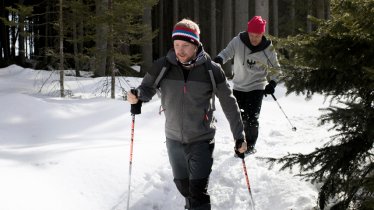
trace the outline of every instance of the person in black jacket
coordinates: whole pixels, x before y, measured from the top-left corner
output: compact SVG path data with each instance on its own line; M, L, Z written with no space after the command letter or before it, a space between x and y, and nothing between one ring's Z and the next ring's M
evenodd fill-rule
M210 60L209 56L204 50L200 41L200 29L196 23L187 19L183 19L175 25L172 33L173 47L166 56L157 60L147 72L141 84L136 90L136 94L128 93L128 101L140 110L142 102L148 102L155 94L158 88L161 92L161 103L166 120L165 127L167 149L176 187L186 200L186 208L192 210L211 210L210 197L207 192L209 175L210 175L213 162L212 154L214 148L215 122L213 113L214 109L214 98L217 97L230 124L231 131L235 140L235 153L244 158L244 153L247 147L244 137L244 130L238 105L227 82L223 71L220 66ZM169 66L166 72L162 72L165 66Z

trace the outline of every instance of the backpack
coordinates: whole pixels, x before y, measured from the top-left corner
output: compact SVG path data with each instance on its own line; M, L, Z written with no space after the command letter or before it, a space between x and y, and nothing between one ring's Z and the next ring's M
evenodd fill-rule
M204 64L205 68L208 72L210 77L213 89L211 98L212 98L211 108L214 112L216 110L215 107L215 95L217 87L216 88L216 83L212 69L211 59L210 59L208 55L207 60ZM165 60L164 65L161 70L154 83L152 87L156 89L158 89L159 86L158 86L162 79L163 79L167 72L170 68L171 65L169 61L168 62L166 58L163 60Z

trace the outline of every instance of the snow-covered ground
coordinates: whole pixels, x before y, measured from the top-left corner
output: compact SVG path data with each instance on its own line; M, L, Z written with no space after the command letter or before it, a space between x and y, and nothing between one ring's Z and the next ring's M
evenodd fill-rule
M58 75L50 72L26 69L13 65L0 70L0 210L119 210L126 209L128 190L131 117L129 104L120 98L121 90L117 87L118 99L114 100L99 95L107 79L66 77L65 86L73 94L63 99L58 97ZM303 96L290 95L285 97L285 86L278 85L275 96L297 130L293 132L289 123L273 99L268 97L264 100L260 120L261 125L256 154L245 158L253 195L257 210L309 210L316 206L317 192L316 186L301 180L295 167L294 171L279 171L279 164L270 169L268 163L259 157L280 157L288 153L307 153L326 142L332 134L326 126L318 127L319 108L327 106L322 96L316 95L309 101L305 101ZM132 173L130 210L168 210L183 209L184 200L175 188L165 146L164 125L164 116L158 114L160 102L157 96L150 102L143 105L142 114L136 116ZM215 114L218 120L213 170L211 175L209 189L211 196L213 210L237 210L250 209L250 201L241 161L234 157L232 134L217 99L217 110ZM123 88L127 89L140 83L140 78L121 78Z

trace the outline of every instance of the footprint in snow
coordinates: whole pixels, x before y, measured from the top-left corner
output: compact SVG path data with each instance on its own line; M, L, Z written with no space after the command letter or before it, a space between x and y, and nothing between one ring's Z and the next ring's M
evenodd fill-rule
M270 131L269 136L273 137L284 136L281 132L275 130L271 130L273 131Z

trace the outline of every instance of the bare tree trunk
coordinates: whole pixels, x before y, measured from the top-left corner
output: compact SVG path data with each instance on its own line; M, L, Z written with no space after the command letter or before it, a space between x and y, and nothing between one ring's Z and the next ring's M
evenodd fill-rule
M233 37L233 11L233 0L224 0L223 7L223 19L222 42L221 47L222 45L224 49ZM223 67L224 72L227 77L232 78L233 74L232 68L232 64L231 62L227 62Z
M313 8L312 10L313 6L312 8L313 4L312 6L312 0L307 0L307 16L312 16L313 14L312 15ZM312 24L310 20L309 19L308 17L307 22L307 33L311 33L312 31Z
M19 49L18 51L20 60L20 64L23 65L25 64L25 18L24 14L19 14L19 21L18 28L19 32L18 37L19 37L18 42L19 40L18 45ZM23 4L24 1L23 0L19 0L18 3Z
M199 22L199 0L194 0L193 5L194 3L194 21Z
M153 59L152 60L153 49L152 44L152 40L147 40L147 41L142 47L142 54L143 62L142 66L141 71L145 72L147 70L151 67ZM152 19L151 8L146 8L144 9L143 20L143 24L147 25L148 28L147 33L152 33Z
M16 32L16 28L15 26L11 26L11 59L13 59L14 60L16 56L15 53L17 36ZM11 12L11 15L12 21L16 21L15 18L16 20L14 12Z
M269 0L255 0L255 15L259 15L260 16L268 22L269 20ZM266 27L266 33L268 33L268 27Z
M163 16L164 12L164 0L159 0L159 40L158 38L159 46L159 57L161 57L164 53L164 20Z
M115 75L114 56L113 37L113 25L111 22L109 26L108 46L108 70L111 74L111 98L114 99L115 99ZM113 11L113 6L112 8L113 2L115 0L108 0L108 9L111 14Z
M210 27L211 31L210 46L210 55L213 57L215 57L217 53L217 39L216 32L217 34L216 25L216 0L211 0L211 18Z
M178 14L179 16L178 11L178 6L179 8L178 4L178 0L173 0L173 24L176 24L178 21Z
M81 68L79 56L78 43L78 22L80 18L76 7L74 7L73 9L72 7L73 16L72 21L72 25L73 33L72 31L73 39L73 46L74 60L75 72L77 77L81 76L80 75L80 70ZM80 3L80 0L76 0L77 3Z
M316 12L317 12L316 14L317 18L321 19L325 19L325 13L324 0L316 0Z
M291 31L292 35L295 35L296 29L296 13L295 9L296 9L295 7L296 3L295 5L295 0L291 0L291 10L290 14L291 24Z
M108 29L108 25L104 23L98 23L96 27L96 45L95 66L95 76L105 76L106 72L106 65L107 51ZM107 10L108 6L108 0L96 0L96 15L97 17L104 16Z
M80 69L78 70L82 70L83 66L83 63L87 61L84 61L83 59L83 55L84 43L83 39L84 35L84 23L83 18L81 15L79 18L78 36L79 37L78 52L79 57L78 57L80 61L79 65ZM79 4L82 4L82 0L77 0L81 3Z
M233 9L232 5L233 1L231 0L224 0L223 13L223 29L225 30L222 30L222 46L224 46L225 47L230 41L233 37Z
M42 53L43 57L43 63L46 64L48 63L48 59L46 50L49 45L49 34L50 28L48 23L51 21L50 19L51 7L51 2L49 1L47 1L47 3L45 15L45 24L46 22L45 27L45 33L43 34L44 36L44 48Z
M75 19L74 17L72 26L73 28L73 39L74 55L75 68L76 76L79 77L80 75L80 67L79 60L78 43L78 39L77 28L77 24ZM76 14L76 11L75 12Z
M278 36L279 34L279 30L278 25L279 25L278 8L278 0L273 0L273 25L272 23L273 27L273 34L274 36Z
M236 34L246 29L246 27L248 20L248 0L235 0L235 27L234 31L235 33Z
M1 20L0 23L0 35L1 33L0 40L1 46L0 51L1 57L3 52L3 57L4 58L6 62L8 62L10 58L10 51L9 32L9 26L6 26ZM8 18L9 17L9 13L6 9L5 11L5 5L4 0L2 0L0 7L0 16L4 18Z
M6 35L5 32L5 26L4 28L5 24L4 25L2 21L0 21L0 22L0 59L4 59L3 54L5 45L4 40L6 39L4 39ZM1 0L0 5L0 17L5 18L4 10L5 8L4 0Z
M62 15L63 9L63 0L59 0L60 5L59 6L59 38L60 50L59 48L60 60L59 66L60 74L60 93L61 97L65 97L64 84L64 63L63 44L63 13Z
M330 0L325 0L326 14L325 18L328 19L332 18L331 17L330 4Z

